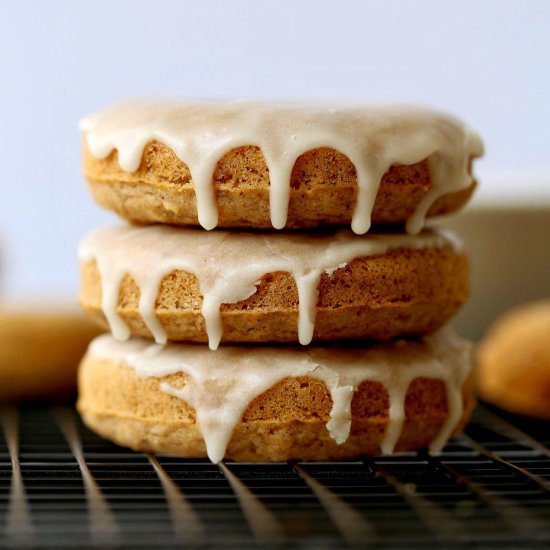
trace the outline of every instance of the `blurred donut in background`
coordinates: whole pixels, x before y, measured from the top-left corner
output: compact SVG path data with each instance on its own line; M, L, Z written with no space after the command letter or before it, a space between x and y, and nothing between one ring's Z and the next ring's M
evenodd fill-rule
M490 328L479 346L477 355L478 367L477 379L479 396L484 400L510 412L550 420L550 298L531 303L512 309L497 320Z
M89 343L101 331L74 307L67 306L36 304L19 305L0 303L0 400L15 400L31 398L43 399L70 393L75 389L77 366Z

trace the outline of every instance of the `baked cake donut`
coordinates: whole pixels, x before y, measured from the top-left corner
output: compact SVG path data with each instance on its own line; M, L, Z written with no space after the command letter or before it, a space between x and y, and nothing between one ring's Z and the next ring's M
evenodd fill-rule
M468 343L445 331L422 339L389 343L368 347L340 347L278 348L225 346L214 352L204 346L188 344L157 345L139 338L120 343L107 334L93 341L79 371L79 393L78 408L86 424L104 437L139 451L162 453L194 458L208 456L214 463L226 458L244 461L324 460L349 458L429 447L433 451L439 451L448 439L464 427L474 402L469 376L471 362Z
M472 175L472 161L484 151L478 135L452 117L428 109L399 105L328 105L324 103L129 101L82 120L84 173L96 202L135 224L97 228L82 240L79 250L81 273L80 303L89 314L112 333L95 339L80 365L78 408L85 423L102 436L137 450L193 458L208 457L216 463L226 458L243 461L332 460L429 448L436 452L465 425L474 403L469 343L440 328L465 302L469 293L468 261L459 241L449 232L424 228L426 218L458 210L467 202L476 184Z
M305 345L312 341L362 338L385 340L398 336L428 334L445 323L459 308L468 297L468 262L459 242L449 233L427 229L419 235L389 234L355 235L348 230L326 233L253 233L204 230L163 226L111 226L96 229L82 241L80 248L82 281L80 299L82 306L97 319L106 320L116 338L122 341L132 335L154 337L157 343L172 341L207 342L215 350L220 342L299 342Z
M477 378L478 390L481 398L511 412L550 420L550 299L528 304L511 310L495 322L479 346L477 356L478 367Z
M130 101L110 108L84 119L80 124L84 134L84 173L94 197L99 204L134 222L158 222L181 225L201 225L208 230L215 227L252 228L308 228L323 225L350 225L355 233L363 234L374 224L407 224L408 233L419 233L426 217L456 211L467 201L475 185L470 171L472 159L482 154L483 146L479 136L453 118L432 110L400 105L344 105L276 103L243 101L199 103L171 101Z
M73 308L32 304L23 306L3 303L0 307L0 400L16 400L26 398L44 398L73 391L76 387L76 376L78 364L91 340L101 332L95 324Z

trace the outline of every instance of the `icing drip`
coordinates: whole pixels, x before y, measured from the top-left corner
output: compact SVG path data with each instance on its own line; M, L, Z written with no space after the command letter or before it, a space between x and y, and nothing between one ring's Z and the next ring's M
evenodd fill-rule
M483 145L478 135L450 116L426 109L402 105L343 104L335 109L324 103L284 103L240 101L202 103L150 100L123 103L82 119L80 126L84 133L90 153L97 158L105 158L116 148L121 169L132 172L139 168L144 147L154 139L164 143L188 166L195 190L199 223L206 229L213 229L219 220L212 176L218 160L233 148L252 145L260 147L268 167L270 180L270 213L272 226L278 230L286 226L290 189L290 175L297 158L309 150L327 146L347 156L357 169L358 195L351 226L355 233L362 234L369 230L371 213L382 177L394 164L413 164L429 158L433 185L407 224L408 233L418 233L423 226L426 213L433 202L441 195L468 187L473 182L468 167L471 158L482 155Z
M357 258L383 254L392 249L401 248L416 249L459 245L443 232L428 231L416 236L397 234L380 235L372 234L360 238L345 230L330 234L298 234L228 232L224 231L207 232L197 229L172 228L165 226L134 227L130 226L109 226L94 230L81 242L78 255L83 262L96 261L102 283L102 307L115 339L126 340L131 332L117 312L117 302L120 285L125 274L131 275L140 289L139 311L156 342L161 344L166 342L166 334L155 314L155 304L161 280L174 270L183 270L197 276L203 298L201 312L204 318L210 349L217 349L223 333L220 305L244 300L255 293L258 281L267 273L288 272L293 276L298 289L298 334L300 343L306 345L311 342L314 330L319 280L323 272L331 273Z
M177 344L157 345L141 339L118 342L109 335L104 335L93 341L88 352L91 357L116 361L134 369L140 377L163 377L180 371L190 377L183 388L176 388L165 382L161 382L161 390L185 401L195 408L198 426L205 441L208 455L213 462L221 462L236 425L252 400L287 377L309 376L323 381L330 392L333 403L327 428L331 437L340 445L349 437L351 422L351 404L354 393L362 381L374 381L382 383L389 395L389 419L381 445L383 454L391 454L400 436L404 420L404 403L408 387L413 380L420 377L442 380L446 384L448 399L448 415L439 433L429 446L432 453L441 450L462 415L462 402L461 389L471 369L470 344L450 332L442 331L422 340L401 341L366 348L348 347L271 348L226 346L214 353L201 345Z

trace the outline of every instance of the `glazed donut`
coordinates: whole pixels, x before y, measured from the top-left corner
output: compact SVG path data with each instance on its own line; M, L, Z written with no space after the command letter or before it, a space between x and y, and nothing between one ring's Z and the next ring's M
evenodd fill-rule
M396 105L331 106L319 104L283 104L251 102L199 103L150 101L123 103L84 119L80 125L85 133L83 170L93 196L99 204L134 222L237 228L310 228L322 225L351 225L356 233L365 233L372 224L407 224L408 231L415 234L422 228L425 217L456 211L467 202L475 186L470 167L472 159L482 154L483 148L479 137L455 119L430 110Z
M468 297L468 260L452 235L435 231L426 231L416 236L396 234L357 236L346 230L323 234L246 233L152 226L144 227L116 226L96 229L82 241L80 249L82 279L80 303L93 317L109 324L116 338L124 339L132 335L154 337L157 342L174 341L208 342L213 350L221 342L301 342L361 338L384 340L403 335L420 335L432 332L444 324L460 307Z
M205 346L186 344L157 345L141 339L118 342L107 334L94 341L80 367L78 408L86 424L102 436L139 451L162 453L195 458L209 456L214 463L226 457L242 461L329 460L413 450L426 447L438 452L452 435L458 433L466 422L474 403L469 374L471 363L468 343L445 331L423 339L382 344L378 346L279 348L224 346L214 353Z

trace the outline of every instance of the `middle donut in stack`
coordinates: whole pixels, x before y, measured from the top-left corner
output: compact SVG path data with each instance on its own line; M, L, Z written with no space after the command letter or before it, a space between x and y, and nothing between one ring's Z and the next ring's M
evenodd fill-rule
M81 242L80 255L82 276L81 303L91 315L111 328L112 336L98 338L81 365L78 406L86 423L104 436L136 449L212 459L267 460L343 458L430 446L435 450L464 425L472 405L468 344L447 331L430 336L454 314L468 297L468 263L455 237L433 229L421 230L425 217L455 210L466 201L474 186L470 171L471 160L482 153L479 138L454 119L431 111L399 106L330 108L322 105L280 105L240 102L194 104L175 102L128 102L85 119L85 173L95 199L133 222L167 222L183 226L116 226L96 229ZM229 230L182 227L194 223L239 227ZM299 228L303 231L266 231L266 226ZM277 348L251 344L294 344ZM392 224L381 233L380 224Z

